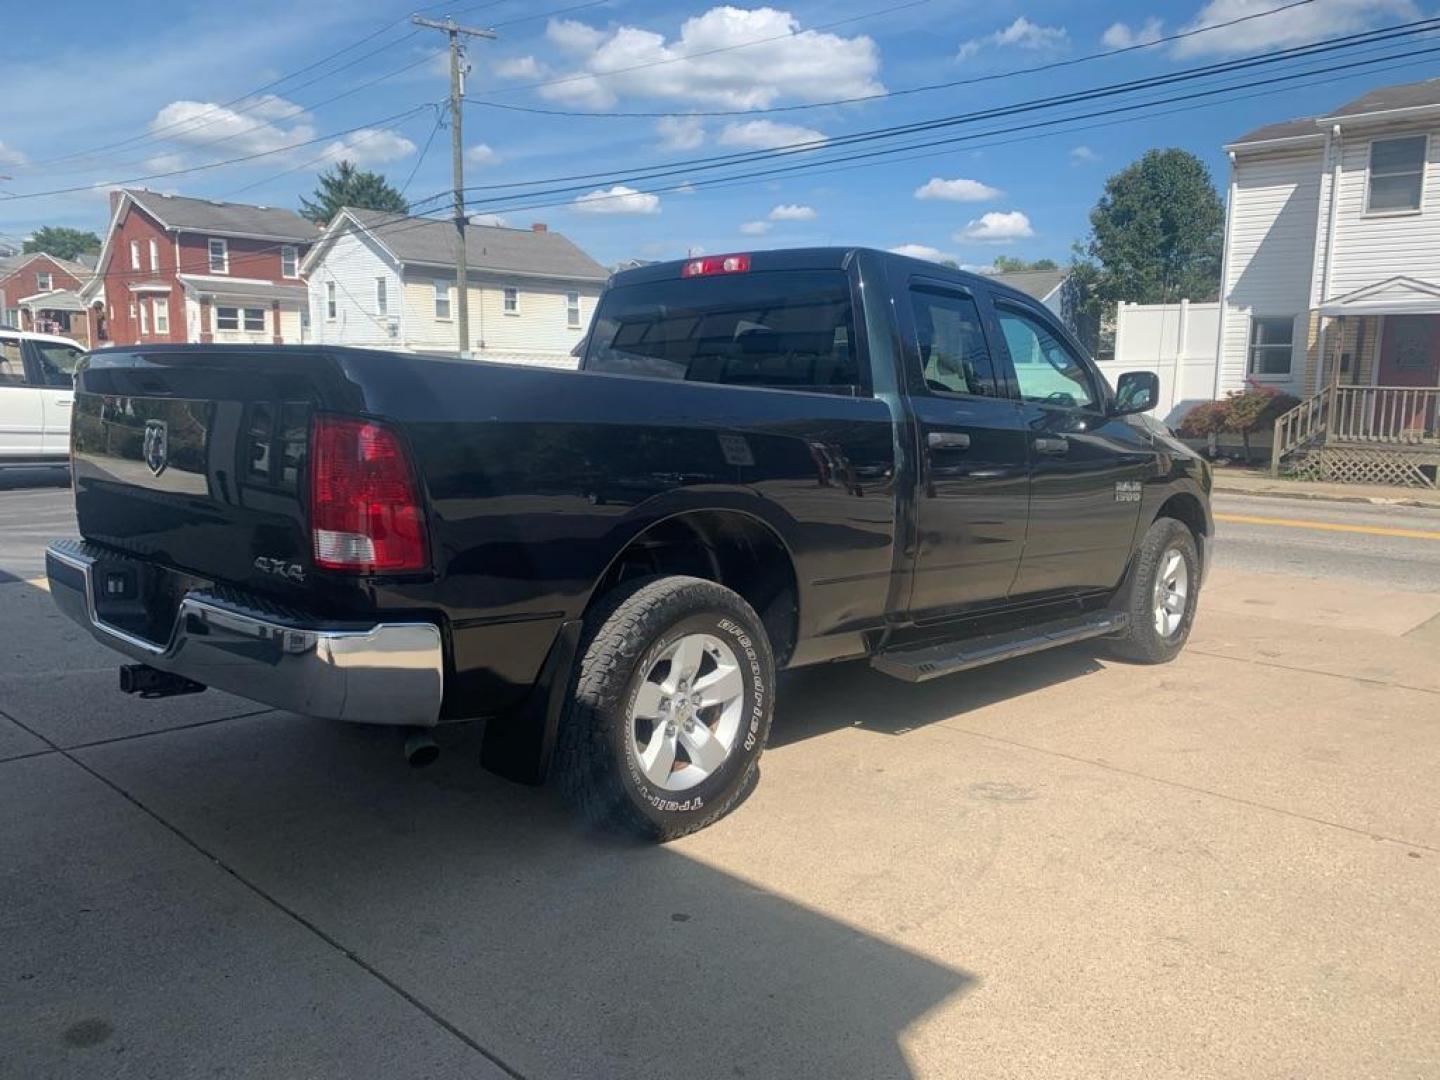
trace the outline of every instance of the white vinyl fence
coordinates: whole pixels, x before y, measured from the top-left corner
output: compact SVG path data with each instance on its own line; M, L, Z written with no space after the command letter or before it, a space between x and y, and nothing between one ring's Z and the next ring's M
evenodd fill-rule
M1112 386L1122 372L1140 370L1154 371L1160 380L1160 400L1152 414L1173 426L1195 404L1215 398L1219 315L1219 303L1194 303L1184 300L1174 304L1144 305L1120 303L1117 310L1114 358L1099 365Z

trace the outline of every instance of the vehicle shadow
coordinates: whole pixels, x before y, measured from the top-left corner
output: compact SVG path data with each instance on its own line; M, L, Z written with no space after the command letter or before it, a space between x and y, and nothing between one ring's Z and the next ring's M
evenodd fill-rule
M1080 643L917 684L906 683L876 672L864 660L810 667L782 674L777 697L777 711L768 746L784 746L843 727L857 727L884 734L897 735L1101 671L1093 643ZM803 707L791 706L790 702L804 702Z
M920 1017L973 985L977 976L926 958L749 883L686 853L687 843L653 847L576 829L550 790L515 786L483 772L476 763L479 732L471 728L442 729L439 763L418 773L404 765L395 733L273 714L82 750L80 758L257 888L313 925L525 1077L910 1077L902 1036Z

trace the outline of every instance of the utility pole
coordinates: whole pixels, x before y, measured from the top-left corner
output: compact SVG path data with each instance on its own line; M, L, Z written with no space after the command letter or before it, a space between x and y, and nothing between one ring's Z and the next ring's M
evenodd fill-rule
M463 47L460 42L461 35L494 40L497 36L493 30L474 28L458 24L448 17L443 20L434 20L416 14L411 17L412 24L445 32L449 40L451 91L450 97L454 215L456 234L457 334L460 357L471 359L468 304L468 277L465 242L467 224L464 197L462 120L462 102L464 95Z

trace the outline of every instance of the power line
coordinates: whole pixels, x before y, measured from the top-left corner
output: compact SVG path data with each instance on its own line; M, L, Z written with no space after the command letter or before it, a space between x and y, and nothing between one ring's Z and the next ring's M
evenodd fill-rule
M555 109L473 99L468 104L533 114L573 117L619 118L723 117L746 116L791 112L895 98L933 91L983 83L1058 69L1155 47L1286 11L1312 3L1317 0L1293 0L1281 6L1123 47L1006 71L870 94L817 102L749 109L670 111L600 111ZM499 88L494 92L509 92L555 84L549 81ZM604 76L634 69L619 69L592 74Z
M799 141L761 150L710 156L640 167L621 178L611 171L574 174L543 179L472 186L469 190L494 192L574 181L632 183L699 169L704 170L919 133L969 123L1124 94L1317 55L1368 43L1394 40L1428 32L1440 24L1439 17L1358 34L1344 35L1327 41L1265 53L1255 57L1196 67L1168 74L1124 81L1058 95L1049 95L1002 106L921 121L866 130L832 138Z
M378 125L397 121L429 107L427 102L388 117L370 121L300 142L269 150L220 161L211 162L179 169L157 172L102 184L85 184L34 192L17 193L0 199L0 203L92 190L99 186L120 186L234 165L291 151Z
M406 193L414 180L426 157L436 134L443 124L444 114L440 107L436 105L436 119L415 163L404 183L399 190L402 196Z

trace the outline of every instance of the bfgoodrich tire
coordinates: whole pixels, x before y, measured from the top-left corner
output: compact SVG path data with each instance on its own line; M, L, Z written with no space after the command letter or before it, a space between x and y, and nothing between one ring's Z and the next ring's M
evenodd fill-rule
M712 582L696 578L677 576L642 579L620 586L587 617L576 683L558 738L555 766L561 794L587 822L657 840L673 839L709 825L730 811L753 782L773 714L774 659L759 617L739 595Z
M1140 663L1160 664L1175 659L1188 638L1195 615L1202 570L1194 536L1183 522L1169 518L1159 518L1150 526L1137 551L1125 581L1111 606L1130 615L1129 627L1124 635L1110 640L1110 651L1120 658Z

